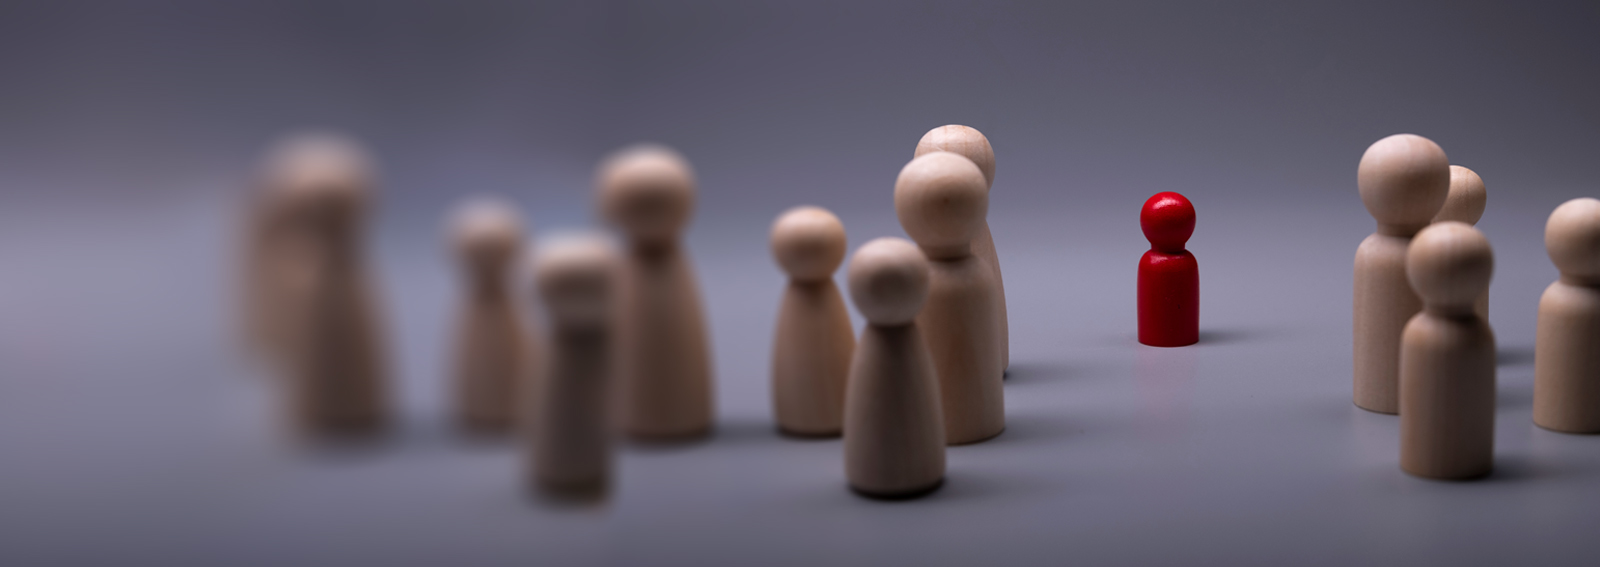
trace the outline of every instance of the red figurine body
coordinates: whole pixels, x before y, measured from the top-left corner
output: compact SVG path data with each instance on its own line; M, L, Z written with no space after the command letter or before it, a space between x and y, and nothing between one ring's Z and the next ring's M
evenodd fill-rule
M1162 347L1175 347L1198 343L1199 297L1198 265L1195 256L1185 249L1185 244L1192 234L1195 224L1194 207L1186 198L1175 192L1163 192L1155 195L1145 202L1140 215L1141 228L1153 247L1141 257L1138 273L1138 339L1141 344Z

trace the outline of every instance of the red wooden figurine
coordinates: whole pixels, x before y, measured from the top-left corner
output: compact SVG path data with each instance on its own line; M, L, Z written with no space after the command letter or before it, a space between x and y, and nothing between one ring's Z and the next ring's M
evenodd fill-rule
M1185 249L1185 244L1192 234L1195 226L1195 211L1189 200L1175 192L1162 192L1153 196L1144 203L1140 217L1141 228L1153 247L1141 257L1138 273L1138 339L1141 344L1162 347L1177 347L1198 343L1199 291L1198 265L1195 257Z

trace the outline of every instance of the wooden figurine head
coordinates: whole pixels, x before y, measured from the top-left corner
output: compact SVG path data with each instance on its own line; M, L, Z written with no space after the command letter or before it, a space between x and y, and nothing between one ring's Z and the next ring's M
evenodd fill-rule
M1432 222L1456 221L1474 225L1481 219L1486 207L1486 188L1480 176L1468 168L1457 165L1450 165L1450 183L1445 204L1435 216Z
M803 206L790 209L781 215L774 223L771 230L771 250L778 264L793 279L799 281L814 281L829 279L845 257L847 243L844 227L837 217L825 209L812 206Z
M623 149L602 163L598 176L598 194L600 210L606 219L621 230L636 244L661 245L673 242L689 221L695 200L696 184L692 169L680 155L665 146L641 145Z
M452 246L467 272L480 279L493 278L496 274L505 275L505 268L520 251L524 236L523 221L513 206L500 200L487 198L476 198L466 203L453 215L448 236Z
M1381 139L1370 146L1362 156L1358 169L1358 183L1360 196L1369 213L1377 220L1381 233L1409 236L1429 224L1443 205L1449 192L1450 180L1449 161L1443 150L1429 139L1411 134L1398 134Z
M1585 197L1570 200L1557 207L1548 218L1545 233L1545 245L1549 256L1564 279L1571 279L1586 285L1600 284L1600 200Z
M930 130L919 141L915 150L914 157L938 151L947 151L961 155L972 161L982 171L987 186L992 187L995 174L995 157L991 144L981 132L974 128L962 125L945 125Z
M873 240L857 249L848 267L848 285L852 299L857 308L870 323L880 326L897 326L912 322L921 310L928 293L930 276L928 261L915 244L900 238L886 237Z
M1488 291L1494 263L1490 243L1484 235L1472 226L1456 221L1447 221L1431 225L1418 233L1411 243L1406 258L1406 271L1409 282L1429 311L1450 314L1473 313L1476 300Z
M375 184L372 164L366 152L354 141L331 134L312 133L291 137L280 143L269 158L263 175L265 184L277 194L280 205L292 224L308 228L320 234L330 231L349 234L359 227L370 204Z
M988 188L983 174L972 161L955 153L940 151L916 157L902 169L895 184L894 197L896 212L901 225L911 237L931 259L961 258L971 254L971 242L985 222L988 206Z
M591 329L604 328L609 321L611 310L611 295L616 275L617 256L610 242L600 235L586 234L557 237L540 247L533 263L533 279L536 292L550 317L557 325L570 328Z

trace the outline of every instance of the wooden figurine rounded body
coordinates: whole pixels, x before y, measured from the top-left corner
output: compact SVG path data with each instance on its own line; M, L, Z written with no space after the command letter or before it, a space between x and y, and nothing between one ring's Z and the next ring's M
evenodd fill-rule
M1442 149L1424 137L1401 133L1378 141L1367 149L1358 167L1358 183L1363 204L1377 221L1377 231L1360 244L1354 261L1353 398L1356 405L1370 411L1393 414L1399 412L1399 350L1402 328L1423 306L1406 279L1406 255L1412 236L1428 224L1446 200L1450 178L1448 160Z
M1445 203L1434 217L1432 222L1456 221L1475 226L1482 216L1486 208L1486 188L1482 179L1477 173L1463 166L1450 165L1450 183ZM1488 293L1485 293L1475 304L1479 315L1488 319Z
M1549 256L1560 272L1560 279L1548 286L1539 302L1534 367L1535 377L1533 419L1541 428L1570 433L1600 433L1600 332L1600 199L1580 198L1563 203L1549 216L1544 238Z
M774 411L779 429L789 434L805 436L838 436L842 428L846 381L855 344L855 337L842 295L831 277L844 258L846 243L844 227L832 213L818 207L796 207L777 218L771 232L771 244L774 257L790 279L782 298L773 347L772 384Z
M691 216L695 193L694 178L688 164L676 153L659 146L639 146L622 151L603 164L599 177L599 198L602 214L627 235L627 249L622 264L617 312L619 427L636 440L659 441L688 440L709 434L712 428L713 394L710 353L699 289L678 237Z
M529 485L538 493L563 499L591 499L605 494L609 483L611 463L611 435L607 417L609 384L612 376L612 304L618 261L608 242L596 235L555 240L541 249L534 266L534 291L551 319L550 341L538 368L533 390L524 398L524 437L530 445L525 453L531 459Z
M974 128L962 125L945 125L930 130L919 140L913 158L935 151L947 151L964 156L978 166L985 178L985 186L992 190L995 174L995 157L991 144L981 132ZM998 337L1002 370L1009 368L1009 327L1004 280L991 230L986 217L972 239L971 253L992 270L997 292L996 297L999 318Z
M388 424L388 386L374 289L364 264L363 235L371 189L370 185L350 183L333 160L324 166L314 164L299 171L287 197L294 222L290 274L284 302L288 303L283 331L290 371L289 390L298 430L313 437L373 434Z
M928 262L914 244L898 238L879 238L861 246L851 260L848 275L851 298L867 321L851 362L844 422L845 469L851 488L865 495L887 498L907 498L930 492L941 485L945 471L945 429L935 365L919 330L918 313L927 298L930 277Z
M991 270L971 253L971 239L987 211L987 189L981 172L969 159L950 152L932 152L914 159L902 169L895 186L896 213L903 227L927 257L931 274L927 300L917 320L933 357L941 388L947 443L954 444L976 443L1000 434L1005 426L1002 374L998 341L997 286Z
M1486 290L1493 273L1493 256L1488 240L1475 229L1461 222L1448 221L1425 228L1412 242L1407 260L1408 279L1426 304L1423 311L1412 318L1403 331L1400 359L1400 396L1401 466L1407 473L1428 478L1461 479L1480 477L1492 471L1496 391L1494 334L1486 321L1475 312L1475 301Z
M509 432L514 420L518 388L523 387L529 373L531 338L520 317L510 289L510 266L521 250L523 235L522 220L510 204L481 198L469 203L457 214L451 227L450 241L462 264L465 292L457 326L454 363L455 413L458 424L466 429L487 433Z
M1199 280L1197 260L1184 246L1194 231L1195 215L1193 205L1179 193L1163 192L1148 198L1141 211L1141 227L1152 248L1141 257L1137 279L1138 340L1142 344L1161 347L1177 347L1195 344L1199 337Z

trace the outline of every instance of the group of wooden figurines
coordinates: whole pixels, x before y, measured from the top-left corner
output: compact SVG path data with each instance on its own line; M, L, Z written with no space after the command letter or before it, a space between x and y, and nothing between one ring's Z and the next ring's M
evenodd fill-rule
M529 256L527 276L515 277L525 242L524 223L513 207L493 200L475 200L457 211L447 232L465 282L452 362L454 413L461 427L477 432L519 432L527 445L529 484L543 494L584 497L604 494L610 478L610 440L614 432L645 442L692 440L712 432L714 407L711 359L699 290L679 238L693 213L695 176L684 158L661 146L635 146L604 160L596 178L600 215L620 233L621 246L594 232L550 239ZM992 439L1004 429L1002 382L1008 356L1004 297L994 245L985 218L995 159L985 136L966 126L944 126L924 135L894 187L896 213L912 240L881 238L860 247L849 265L850 294L868 323L858 343L832 275L844 259L846 236L837 217L818 207L798 207L783 214L772 227L772 253L791 281L781 300L773 356L772 389L778 429L797 436L845 436L845 469L852 488L869 496L898 497L928 492L944 479L944 446ZM337 136L318 134L290 138L271 154L250 207L242 282L247 340L281 379L289 423L307 440L366 438L385 430L394 416L379 311L361 240L375 182L370 161L358 145ZM528 282L535 310L514 291L519 280ZM544 313L544 330L530 323L529 310Z
M1400 416L1401 467L1409 473L1428 478L1464 479L1484 476L1492 472L1496 390L1496 340L1487 320L1489 287L1494 260L1488 240L1473 226L1485 210L1486 192L1482 178L1465 167L1450 165L1444 151L1432 141L1416 135L1402 134L1383 138L1368 148L1358 166L1360 198L1377 221L1377 229L1357 250L1354 269L1354 402L1363 409ZM1550 216L1544 233L1547 252L1562 276L1545 291L1539 305L1535 352L1534 423L1549 430L1574 433L1600 433L1600 270L1600 200L1581 198L1562 203Z

